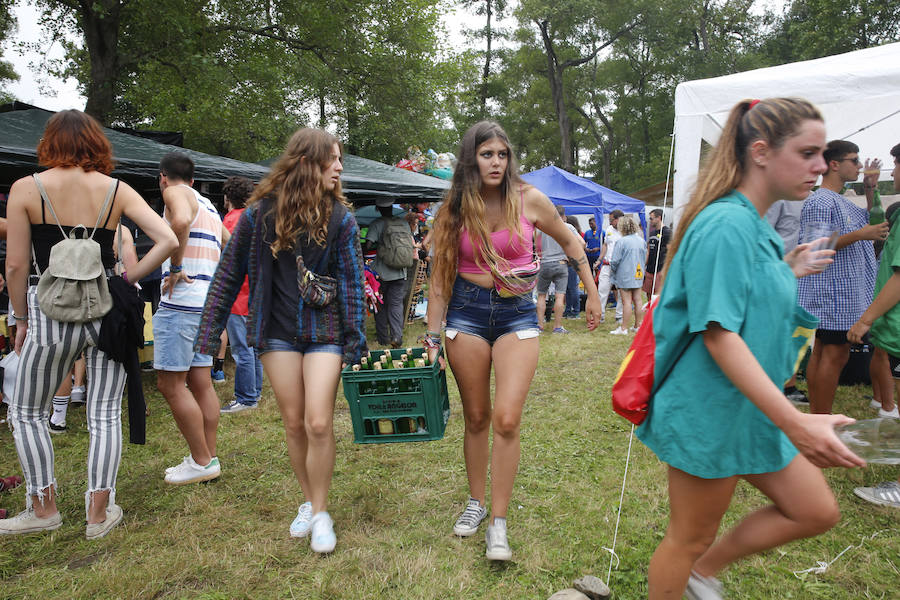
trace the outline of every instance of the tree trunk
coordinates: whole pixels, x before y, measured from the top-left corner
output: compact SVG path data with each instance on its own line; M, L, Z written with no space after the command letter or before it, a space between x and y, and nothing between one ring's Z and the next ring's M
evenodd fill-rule
M482 83L480 97L481 112L484 117L487 113L486 106L486 102L488 94L488 82L490 75L490 67L492 56L492 0L486 0L486 56L482 76Z
M548 62L548 78L560 132L560 155L561 167L567 171L574 172L574 162L571 138L571 124L565 103L562 76L564 70L559 64L549 32L549 24L546 20L538 23Z
M109 125L109 120L113 110L117 93L118 75L120 59L118 51L118 41L122 3L118 0L82 0L79 4L79 16L83 24L84 37L90 60L90 77L87 88L87 99L85 111L105 125Z

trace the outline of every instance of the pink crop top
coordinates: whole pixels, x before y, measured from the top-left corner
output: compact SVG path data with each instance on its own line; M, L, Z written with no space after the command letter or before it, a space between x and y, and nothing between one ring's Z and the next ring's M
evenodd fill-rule
M520 239L514 231L506 229L490 233L491 242L496 252L508 262L510 268L520 267L529 265L533 259L533 237L534 225L522 214L520 220L524 239ZM490 273L490 271L476 265L475 258L475 247L466 229L463 227L460 236L458 255L458 272L473 274Z

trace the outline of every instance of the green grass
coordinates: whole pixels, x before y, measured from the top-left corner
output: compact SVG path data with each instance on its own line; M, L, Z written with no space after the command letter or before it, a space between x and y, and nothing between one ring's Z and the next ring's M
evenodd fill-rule
M522 427L522 459L509 513L509 531L515 561L499 566L485 561L483 536L458 540L450 532L468 494L462 452L463 423L455 381L448 376L452 414L443 440L425 443L354 445L347 403L339 393L336 412L337 460L328 508L335 520L339 546L331 557L313 555L306 540L291 540L286 533L300 500L299 487L290 471L279 414L267 387L259 410L223 416L218 433L223 476L211 484L174 487L163 484L163 469L179 462L187 450L150 373L144 381L151 408L146 446L125 445L117 490L126 518L106 539L85 541L83 501L87 439L83 409L70 409L68 434L54 437L62 528L49 534L0 538L0 598L200 598L429 599L433 598L544 599L589 572L606 580L615 525L630 425L609 409L609 388L630 338L608 335L611 323L590 334L582 322L565 321L572 335L542 335L540 364L525 409ZM843 520L832 531L743 561L722 573L729 598L861 599L896 598L900 571L900 511L874 507L853 497L852 487L897 477L896 468L874 467L864 470L827 472L843 511ZM635 439L616 550L619 560L609 583L617 599L646 598L646 565L665 529L668 517L665 466ZM859 418L870 417L866 387L840 389L835 409ZM742 483L724 520L727 527L766 499ZM0 474L20 473L9 430L0 429ZM850 545L854 546L823 573L795 577L792 573L829 560ZM0 497L0 506L17 513L24 506L24 487ZM404 343L413 346L423 327L409 327ZM216 386L222 401L229 399L230 385Z

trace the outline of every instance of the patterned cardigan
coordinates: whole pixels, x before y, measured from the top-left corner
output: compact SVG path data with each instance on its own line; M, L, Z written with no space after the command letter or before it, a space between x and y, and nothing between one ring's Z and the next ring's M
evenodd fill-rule
M247 343L261 351L265 351L265 334L270 311L273 264L274 260L266 236L266 217L274 204L271 199L265 198L244 211L222 253L221 258L209 287L194 348L196 352L216 356L220 345L220 337L245 276L249 277L249 314L247 326ZM296 336L297 342L338 344L343 347L343 363L356 364L367 350L365 335L364 272L358 226L352 213L347 211L333 240L328 259L328 273L339 281L335 299L325 308L308 307L300 300L298 307Z

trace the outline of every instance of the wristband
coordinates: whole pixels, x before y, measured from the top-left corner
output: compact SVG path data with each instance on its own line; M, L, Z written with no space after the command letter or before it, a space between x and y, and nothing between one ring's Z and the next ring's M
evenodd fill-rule
M178 265L170 264L170 268L169 270L170 274L180 273L183 269L183 265Z
M127 276L127 271L123 271L121 274L122 279L129 285L132 285L130 281Z
M441 346L441 339L440 334L435 335L431 335L431 332L429 332L421 338L423 345L426 349L439 349Z
M13 312L8 313L12 316L15 321L25 322L29 321L27 316L18 316Z

